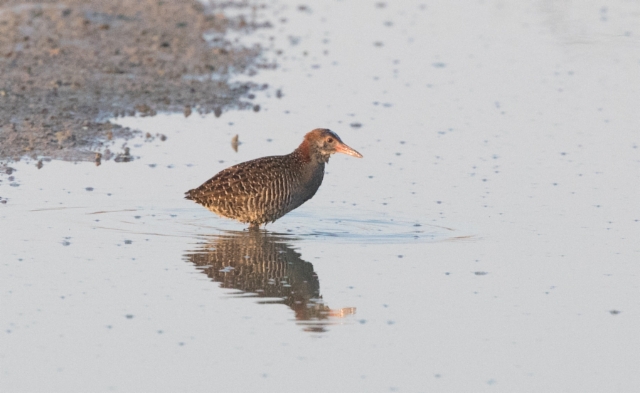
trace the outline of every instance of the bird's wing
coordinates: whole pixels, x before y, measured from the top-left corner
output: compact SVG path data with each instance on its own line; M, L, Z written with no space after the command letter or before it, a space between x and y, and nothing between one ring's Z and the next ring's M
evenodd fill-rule
M270 184L277 181L282 175L282 159L278 156L266 157L238 164L228 168L220 172L197 188L186 192L186 198L194 200L198 202L202 200L212 200L232 196L238 201L245 198L255 197L261 193Z

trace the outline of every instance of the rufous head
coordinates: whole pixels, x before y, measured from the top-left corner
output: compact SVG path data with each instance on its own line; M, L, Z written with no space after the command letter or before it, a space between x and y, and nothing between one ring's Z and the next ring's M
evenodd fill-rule
M313 151L321 162L327 162L331 154L338 153L346 154L355 157L360 158L364 157L361 154L344 143L338 135L329 129L318 128L313 130L305 135L305 140L302 144L307 143L311 151Z

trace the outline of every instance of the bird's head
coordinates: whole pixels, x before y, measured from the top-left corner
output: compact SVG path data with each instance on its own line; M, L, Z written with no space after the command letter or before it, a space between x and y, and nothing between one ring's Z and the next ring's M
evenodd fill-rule
M353 156L358 158L362 158L362 155L355 150L343 143L339 136L329 129L314 129L314 130L306 134L303 144L309 146L309 155L324 163L328 162L330 155L336 153L341 153Z

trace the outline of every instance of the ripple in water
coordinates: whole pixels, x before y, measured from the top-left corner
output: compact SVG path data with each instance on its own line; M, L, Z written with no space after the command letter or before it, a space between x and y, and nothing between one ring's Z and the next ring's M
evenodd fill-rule
M309 215L295 214L298 218L294 227L286 231L295 234L304 240L311 240L316 239L336 242L370 244L401 243L417 243L434 242L473 238L474 237L454 228L438 225L421 223L416 221L400 217L388 217L376 212L360 212L359 217L355 217L353 211L348 218L328 217L319 218Z

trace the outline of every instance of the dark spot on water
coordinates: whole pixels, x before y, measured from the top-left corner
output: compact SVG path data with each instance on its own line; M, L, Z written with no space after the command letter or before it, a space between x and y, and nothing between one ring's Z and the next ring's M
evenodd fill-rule
M403 258L403 255L399 255L396 257L400 258Z
M621 313L621 311L617 310L611 310L609 311L611 315L617 315Z
M128 319L131 319L135 316L131 314L127 314L125 317Z
M85 187L86 191L92 191L95 189L92 187L86 187L86 189Z
M367 321L364 319L362 319L358 321L360 324L365 324Z
M438 68L442 68L446 67L446 64L442 62L435 62L437 63L433 63L432 66Z
M358 128L362 127L362 124L358 122L355 122L350 124L350 126L353 128Z
M130 240L125 240L124 243L127 244L132 244L132 241Z
M473 273L478 276L486 275L489 273L487 272L481 271L477 271Z
M607 14L608 8L606 7L602 7L600 11L601 16L600 19L602 22L606 22L607 20Z

